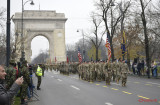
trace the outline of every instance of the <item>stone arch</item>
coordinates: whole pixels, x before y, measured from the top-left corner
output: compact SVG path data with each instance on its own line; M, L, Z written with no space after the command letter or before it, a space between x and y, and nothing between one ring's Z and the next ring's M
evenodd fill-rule
M26 51L28 50L27 54L28 56L27 56L28 58L25 59L30 59L31 56L32 56L31 43L33 39L37 36L42 36L45 37L48 40L49 43L49 55L51 55L51 52L54 52L50 50L50 49L54 48L52 46L53 46L53 43L52 43L53 41L51 39L50 35L48 33L45 33L45 32L36 32L36 33L35 32L30 34L30 32L27 33L31 36L27 38L26 43L29 43L24 47L27 48ZM56 56L53 53L52 56ZM28 49L29 49L29 50Z
M65 23L67 19L65 18L64 14L60 13L56 13L55 11L37 11L33 10L35 11L24 11L23 25L24 27L23 31L24 37L25 38L24 43L25 59L29 62L31 61L31 57L32 53L31 48L31 42L34 37L39 36L43 36L47 38L49 42L49 50L50 60L54 62L55 56L58 62L66 61L65 41ZM15 24L15 30L19 32L21 32L21 13L15 13L15 16L13 17L13 21ZM18 56L17 60L18 59L21 57L20 53L18 54L17 52Z

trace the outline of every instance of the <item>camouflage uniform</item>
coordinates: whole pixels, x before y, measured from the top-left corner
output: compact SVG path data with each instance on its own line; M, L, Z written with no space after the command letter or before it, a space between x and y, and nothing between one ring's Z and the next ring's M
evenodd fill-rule
M29 71L27 67L27 61L23 61L22 64L22 65L20 69L20 76L23 76L24 81L21 87L20 92L21 103L24 103L24 99L25 99L27 95L27 91L28 85L32 84L30 82L30 80Z
M105 67L105 73L106 85L110 85L111 79L111 70L112 66L109 62L108 65L106 62Z
M95 78L96 78L95 68L95 64L93 63L91 63L90 72L90 81L92 82L96 80Z
M122 72L121 70L122 76L122 85L123 87L126 86L127 78L127 74L129 70L128 67L129 66L125 63L123 63L122 66Z
M9 67L5 68L6 72L7 76L6 74L5 80L6 84L6 89L9 90L14 82L15 82L17 74L16 76L16 69L14 67L15 61L14 60L10 60L10 62L8 63L10 63ZM11 103L14 104L15 100L15 96L11 99Z
M101 70L100 65L101 64L97 63L95 64L95 68L97 76L97 81L99 81L100 83L101 79L101 72L100 68Z
M117 65L114 61L112 64L112 73L113 81L115 81L117 72Z
M9 89L10 89L10 88L16 79L16 69L13 69L15 68L11 65L8 65L10 66L6 68L6 74L7 74L5 78L6 84L6 88Z
M121 77L121 64L123 63L119 62L117 64L117 74L116 79L118 85L119 83L119 81Z

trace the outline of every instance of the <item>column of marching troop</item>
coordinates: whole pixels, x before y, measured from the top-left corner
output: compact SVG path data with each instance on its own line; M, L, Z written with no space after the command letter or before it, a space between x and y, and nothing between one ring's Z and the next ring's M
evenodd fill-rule
M125 85L126 87L127 77L128 72L129 74L129 69L127 64L123 61L124 62L112 62L114 63L108 62L110 63L104 62L85 62L80 64L78 63L72 63L74 62L69 63L65 62L57 63L49 65L46 65L46 70L55 70L60 72L61 74L68 75L71 73L73 74L78 73L80 79L90 82L99 81L97 82L106 81L106 85L110 85L111 80L112 81L116 81L118 85L121 78L123 88Z

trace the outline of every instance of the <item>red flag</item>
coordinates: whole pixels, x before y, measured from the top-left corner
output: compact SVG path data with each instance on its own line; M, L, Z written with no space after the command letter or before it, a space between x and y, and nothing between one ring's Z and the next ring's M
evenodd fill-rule
M69 59L67 55L67 63L69 63Z
M79 47L78 49L78 53L79 63L83 62L82 61L82 58Z
M109 62L111 57L111 50L110 41L110 37L107 33L106 43L105 46L107 47L108 51L108 61L106 62Z

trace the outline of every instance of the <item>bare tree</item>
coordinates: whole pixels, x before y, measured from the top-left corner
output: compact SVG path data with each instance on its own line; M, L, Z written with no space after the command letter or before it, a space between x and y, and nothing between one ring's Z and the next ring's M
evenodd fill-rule
M150 78L150 69L151 65L150 67L150 61L149 48L148 34L148 32L146 31L148 31L147 27L147 23L146 18L145 10L151 0L148 1L140 0L141 8L141 17L143 25L144 30L145 42L145 47L146 59L148 70L148 78Z
M6 14L6 9L2 7L0 9L0 27L3 29L0 31L4 31L4 21L6 21L6 18L4 18L5 12Z
M100 30L102 21L103 20L99 19L100 18L96 16L94 12L92 12L91 17L94 27L93 32L94 37L88 37L91 41L95 47L96 49L96 61L98 61L99 60L98 53L99 48L102 42L103 37L105 33L105 31L101 31L101 28ZM99 37L100 35L100 39Z
M113 11L116 13L113 13L112 6L114 6L114 4L113 4L115 0L98 0L100 1L95 3L97 7L101 12L102 13L98 15L101 16L104 22L107 33L110 37L111 52L112 60L114 60L114 52L112 39L113 39L116 29L117 26L120 21L122 20L122 23L125 17L125 15L127 11L130 6L130 2L131 0L126 4L122 11L121 5L123 4L119 3L118 4L116 7L118 6L121 12L120 13L121 14L117 14L119 13L118 11ZM113 16L113 14L116 14L116 15ZM111 25L111 29L110 27Z

